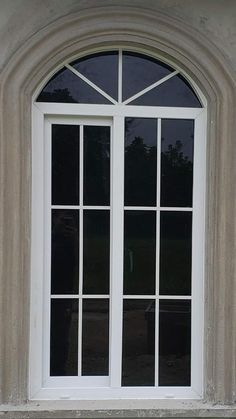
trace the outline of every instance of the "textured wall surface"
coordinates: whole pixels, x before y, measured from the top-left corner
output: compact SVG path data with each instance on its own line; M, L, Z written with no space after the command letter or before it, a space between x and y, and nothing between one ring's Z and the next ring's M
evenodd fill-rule
M112 5L124 5L149 8L160 11L177 18L190 25L199 31L221 49L236 71L236 0L144 0L103 0L15 0L0 0L0 37L1 41L0 52L0 69L10 57L25 40L48 24L65 15L96 6L97 7Z
M236 167L235 163L236 99L236 0L0 0L0 223L0 399L5 405L0 408L0 416L7 418L110 417L236 417L236 255ZM207 242L206 279L205 390L205 401L125 401L107 402L27 403L29 320L30 228L31 204L31 97L36 88L50 71L61 63L66 54L69 56L98 45L106 45L110 42L131 42L142 45L144 35L146 47L173 58L173 62L179 63L199 86L207 97L209 106L207 168Z

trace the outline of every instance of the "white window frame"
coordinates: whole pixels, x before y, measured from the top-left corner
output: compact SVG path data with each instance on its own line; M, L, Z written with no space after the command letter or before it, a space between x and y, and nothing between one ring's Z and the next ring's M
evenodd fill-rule
M33 103L32 177L32 225L31 306L29 391L30 399L100 399L163 398L194 399L203 397L203 326L204 290L203 286L204 278L205 175L206 135L206 108L183 108L121 105L95 105L73 104ZM49 317L47 301L48 297L48 288L44 286L48 263L47 259L49 252L45 252L45 242L48 247L50 231L45 234L45 225L47 225L47 216L45 216L45 197L50 195L48 176L42 168L49 167L50 150L46 146L50 133L50 124L55 123L78 124L83 123L113 124L112 135L112 167L111 208L111 278L111 303L115 295L115 304L111 304L110 311L110 323L121 317L122 305L122 282L113 279L123 277L123 256L121 251L117 258L117 249L122 249L123 243L123 233L121 228L112 229L112 225L123 226L123 186L122 178L124 171L124 150L118 144L124 137L124 117L139 117L181 119L195 119L194 158L192 250L192 314L191 325L192 331L191 340L192 344L191 357L191 387L120 387L121 381L121 356L122 322L118 322L119 326L117 330L110 329L110 378L104 377L93 377L92 384L90 377L83 377L83 384L75 377L51 377L46 379L45 370L48 366L45 356L48 346L47 336L45 339L45 324L48 337ZM117 345L117 336L119 336L120 345ZM174 211L172 207L167 209Z

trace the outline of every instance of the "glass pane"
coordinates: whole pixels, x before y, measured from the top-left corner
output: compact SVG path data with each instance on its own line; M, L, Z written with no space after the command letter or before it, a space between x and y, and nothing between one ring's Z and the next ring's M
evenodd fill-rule
M125 121L125 205L154 206L156 205L156 188L157 166L157 120L148 118L126 118Z
M176 75L162 84L151 90L130 103L133 105L158 106L181 107L188 107L201 108L202 106L198 98L189 83L180 75Z
M101 95L94 89L86 83L68 69L64 68L56 73L50 80L42 90L37 99L37 102L47 102L70 103L89 103L106 104L110 104L111 102Z
M123 101L129 98L172 72L175 70L163 63L151 57L141 54L130 52L123 52L123 72L122 76L123 82Z
M124 222L124 294L128 294L132 295L139 294L151 294L155 293L155 277L156 245L156 213L153 211L125 211Z
M110 201L110 127L98 126L85 126L84 129L84 205L109 205Z
M162 121L161 135L162 139L161 144L161 206L179 206L192 207L193 169L194 130L194 120L185 120L167 119Z
M154 386L155 378L155 300L123 300L123 347L122 370L122 386Z
M52 204L57 205L75 205L79 203L79 126L69 125L52 125Z
M191 302L182 300L160 300L159 327L159 386L191 386L191 381L190 371L191 363Z
M74 299L51 299L51 329L50 352L50 376L76 376L78 373L78 300Z
M79 212L75 210L52 210L52 238L51 273L51 294L78 294L79 276Z
M82 375L93 376L98 376L109 375L109 299L83 299L82 348Z
M110 231L110 211L102 210L88 210L84 212L84 239L83 262L83 292L86 294L109 294L109 277Z
M117 100L118 94L118 52L104 52L102 53L94 54L77 60L70 64L75 68L75 69L81 73L104 91Z
M171 212L161 212L160 219L160 294L167 295L191 295L191 259L192 237L192 214L189 212Z

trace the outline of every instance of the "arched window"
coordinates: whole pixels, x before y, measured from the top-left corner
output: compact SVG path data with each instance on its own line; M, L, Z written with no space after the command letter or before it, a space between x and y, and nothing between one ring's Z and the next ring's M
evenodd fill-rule
M30 389L32 398L83 398L162 397L197 398L202 396L203 320L204 180L205 172L205 110L197 93L180 71L171 66L143 53L125 50L116 50L96 53L72 61L56 72L38 94L33 108L33 206L32 307Z

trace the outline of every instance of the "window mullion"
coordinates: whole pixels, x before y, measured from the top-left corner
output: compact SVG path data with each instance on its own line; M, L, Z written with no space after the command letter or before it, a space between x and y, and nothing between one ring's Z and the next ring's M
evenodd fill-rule
M122 307L123 279L123 233L124 189L124 117L114 117L112 141L112 177L111 200L111 307L110 311L111 315L110 340L111 344L110 351L110 363L111 387L120 387L121 383L122 348Z
M159 269L160 261L159 263L160 253L160 210L158 209L156 212L156 296L155 319L155 385L158 386L159 382ZM160 207L160 195L161 173L161 119L158 119L157 122L157 187L156 204L159 209Z
M79 210L79 298L78 321L78 376L81 376L82 364L82 300L81 295L82 297L83 281L83 141L84 143L83 134L83 125L80 125L80 130L79 141L80 145L79 158L80 159L79 164L80 171L79 175L79 179L80 183L79 188L80 193L79 198L80 209Z

